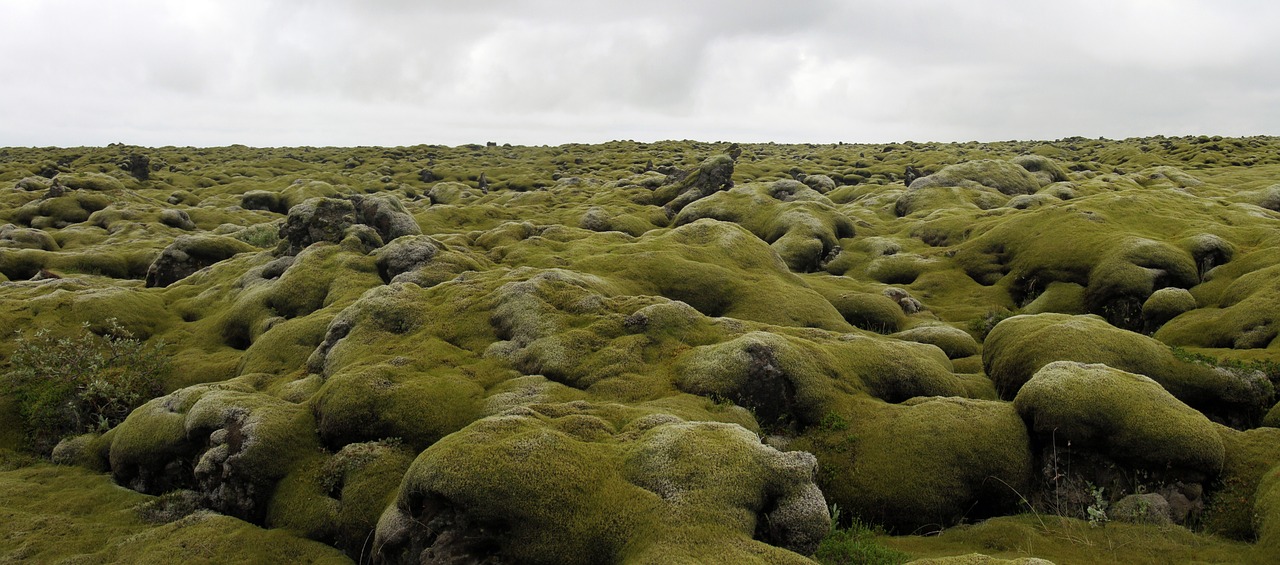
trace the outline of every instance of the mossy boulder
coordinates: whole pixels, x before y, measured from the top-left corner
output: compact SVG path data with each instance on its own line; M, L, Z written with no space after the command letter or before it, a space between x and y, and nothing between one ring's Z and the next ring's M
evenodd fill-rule
M443 182L434 184L428 192L427 196L430 200L432 204L455 205L465 203L480 196L479 191L473 189L468 185L457 182Z
M1055 361L1075 361L1085 363L1102 363L1121 370L1143 374L1153 379L1174 396L1193 407L1217 418L1242 424L1260 416L1270 405L1272 386L1261 373L1217 368L1181 360L1165 345L1147 336L1113 327L1099 317L1090 315L1040 314L1015 316L1001 321L988 335L983 346L983 365L1003 397L1012 399L1037 370Z
M735 161L731 156L724 154L710 157L703 161L697 168L676 182L655 189L652 196L653 203L664 207L669 216L674 216L686 206L700 199L733 187L733 176Z
M1265 349L1271 347L1280 333L1280 324L1272 314L1280 303L1280 265L1273 264L1259 268L1241 260L1244 273L1230 272L1232 264L1223 266L1213 272L1212 279L1197 290L1206 298L1201 308L1183 314L1165 324L1154 336L1173 345L1197 347L1244 349Z
M279 213L287 213L288 209L283 206L279 194L271 191L261 190L251 190L241 195L240 206L247 210L258 210L269 211Z
M909 341L934 345L943 350L949 358L956 359L968 357L978 354L980 347L978 343L968 332L952 326L942 325L924 325L892 334L892 337Z
M196 229L197 227L190 217L188 213L182 210L172 209L166 209L161 211L159 218L160 222L165 225L186 231L191 231Z
M550 407L551 416L525 408L481 420L424 450L406 474L397 498L380 519L375 540L376 558L390 563L416 562L425 551L438 556L463 556L534 563L590 563L628 561L728 559L738 562L803 563L830 526L825 501L813 481L814 457L803 452L779 452L761 444L754 434L734 425L683 421L676 417L657 415L618 422L585 404L567 411Z
M204 268L242 253L257 251L254 247L242 241L228 237L213 235L184 235L177 238L163 250L147 270L146 283L147 287L166 287Z
M855 236L854 223L836 208L830 200L805 185L793 180L782 180L771 183L754 183L736 186L731 189L708 195L684 207L674 219L674 225L683 225L705 218L738 223L769 244L783 259L792 271L805 272L821 269L839 248L839 240Z
M919 397L896 406L864 399L849 417L831 418L831 422L848 422L817 431L796 445L815 450L821 466L820 483L830 500L853 514L900 532L939 531L967 518L998 515L1016 508L1020 492L1028 492L1032 474L1032 457L1027 427L1009 403L946 397Z
M60 174L55 179L70 189L77 190L100 191L124 191L124 186L120 179L108 174L93 172L84 172L82 173Z
M1280 554L1280 465L1276 465L1267 472L1259 485L1256 496L1255 510L1257 518L1258 544L1257 554L1261 557L1268 558Z
M1042 184L1028 169L1015 162L988 159L984 160L969 161L945 167L934 174L922 177L911 183L909 189L918 190L933 186L970 187L982 187L995 190L1005 195L1032 194L1039 190Z
M906 321L906 317L900 305L894 300L880 293L847 292L838 294L829 298L831 304L850 325L866 330L884 334L891 334L898 331Z
M383 241L391 241L403 236L422 234L421 229L399 199L389 195L381 195L369 196L353 195L351 197L359 222L374 228Z
M1179 470L1201 478L1217 476L1224 466L1225 448L1212 423L1202 414L1183 403L1150 378L1103 365L1062 361L1051 363L1040 369L1021 389L1014 400L1014 405L1031 430L1039 436L1052 437L1059 443L1070 442L1077 449L1092 449L1151 471Z
M1175 317L1189 311L1193 310L1198 306L1194 297L1188 290L1179 288L1164 288L1154 292L1142 305L1142 314L1144 322L1144 326L1149 332L1154 331Z
M42 230L18 227L12 224L4 224L0 229L0 246L8 248L27 249L37 249L47 251L57 251L60 247L54 238L48 233Z
M280 239L287 243L285 254L294 255L315 242L341 242L347 229L357 222L355 207L351 201L342 199L318 197L306 200L290 209L285 222L280 228Z

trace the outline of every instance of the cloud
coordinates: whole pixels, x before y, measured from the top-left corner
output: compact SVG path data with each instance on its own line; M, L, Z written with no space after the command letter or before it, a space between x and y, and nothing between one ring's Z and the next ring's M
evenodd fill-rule
M0 72L12 79L0 95L0 145L99 144L117 141L145 144L360 144L465 143L491 139L527 143L676 138L800 141L958 140L1202 133L1275 134L1279 131L1280 41L1267 26L1280 16L1280 6L1261 1L1125 0L1050 3L1009 1L817 1L798 3L735 1L617 3L564 0L529 2L226 0L92 2L88 0L0 1L0 50L24 55L0 58Z

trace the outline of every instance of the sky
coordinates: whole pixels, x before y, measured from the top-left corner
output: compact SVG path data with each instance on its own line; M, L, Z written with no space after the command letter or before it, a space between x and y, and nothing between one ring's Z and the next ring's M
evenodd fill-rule
M967 0L963 1L551 0L518 2L513 0L0 0L0 146L72 146L117 143L150 146L323 146L509 143L521 145L676 140L802 143L1046 140L1072 136L1120 138L1156 135L1280 135L1280 3L1269 0Z

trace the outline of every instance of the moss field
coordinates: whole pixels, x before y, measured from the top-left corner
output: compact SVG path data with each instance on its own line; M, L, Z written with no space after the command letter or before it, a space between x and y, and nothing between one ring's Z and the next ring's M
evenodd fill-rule
M42 454L16 389L0 386L0 562L609 563L811 563L825 537L853 523L874 526L874 542L921 563L1276 563L1280 555L1280 138L1199 137L1033 142L796 145L675 142L519 147L497 145L331 148L172 147L0 148L0 355L0 375L18 374L21 341L120 328L161 349L172 365L160 388L115 426L89 426Z

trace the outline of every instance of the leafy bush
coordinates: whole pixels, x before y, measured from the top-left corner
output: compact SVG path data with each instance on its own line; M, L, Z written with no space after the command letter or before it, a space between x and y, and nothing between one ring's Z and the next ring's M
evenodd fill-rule
M55 338L42 328L29 337L17 336L17 348L12 357L10 370L0 381L0 391L14 396L27 430L29 446L39 452L48 453L59 439L67 435L93 431L104 431L119 423L137 406L161 393L162 378L169 372L169 359L162 354L163 342L148 346L111 318L103 334L95 334L86 322L79 332L71 337Z
M840 509L833 505L832 510L832 525L830 533L823 539L813 557L820 563L827 565L894 565L905 563L910 558L907 554L879 544L875 541L876 531L856 517L852 519L850 525L846 528L839 527L840 517Z
M990 310L983 316L970 320L968 326L971 331L976 334L978 341L983 341L993 328L1000 322L1009 317L1016 315L1016 313L1004 308Z

